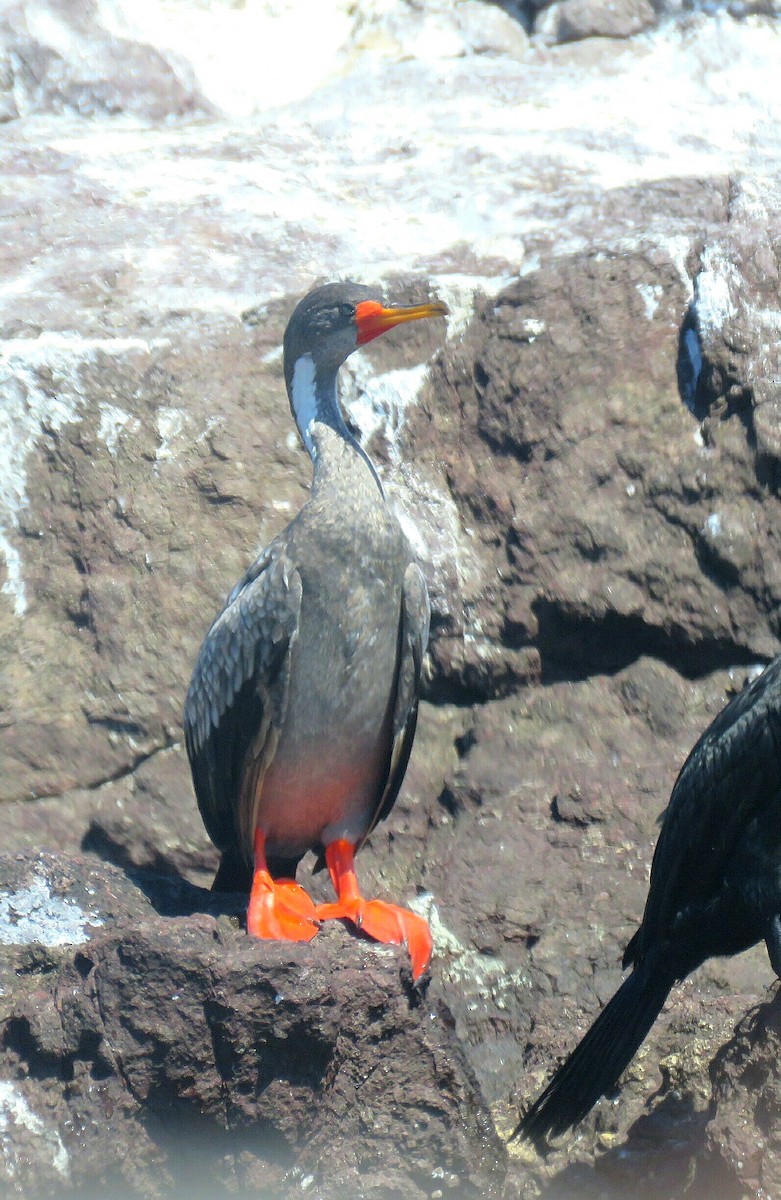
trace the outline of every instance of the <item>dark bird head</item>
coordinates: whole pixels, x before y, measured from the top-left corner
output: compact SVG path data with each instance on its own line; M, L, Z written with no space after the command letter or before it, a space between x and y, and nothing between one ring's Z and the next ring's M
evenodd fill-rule
M307 449L313 453L310 427L314 421L320 421L346 434L336 400L336 375L341 365L352 352L398 324L448 314L446 305L438 301L407 307L395 306L385 307L380 289L349 282L326 284L313 290L299 302L290 318L284 336L284 374L292 411Z

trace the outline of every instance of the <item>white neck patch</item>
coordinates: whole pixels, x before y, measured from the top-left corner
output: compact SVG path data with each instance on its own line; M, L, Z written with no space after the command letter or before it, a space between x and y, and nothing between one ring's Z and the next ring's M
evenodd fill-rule
M339 408L334 385L333 393L318 396L315 385L316 370L312 354L305 354L295 360L291 390L291 404L295 420L306 448L317 470L317 449L313 435L313 426L318 420L327 424L366 462L383 498L384 491L375 467L364 450L349 431L345 424Z
M315 449L311 433L311 428L317 416L317 402L315 388L315 365L311 355L307 354L298 358L295 362L292 381L292 406L296 422L310 456L314 457Z

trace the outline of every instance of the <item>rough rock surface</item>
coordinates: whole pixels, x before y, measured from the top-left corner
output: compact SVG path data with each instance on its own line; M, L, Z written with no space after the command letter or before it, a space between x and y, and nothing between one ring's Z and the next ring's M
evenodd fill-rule
M503 1134L618 984L620 953L642 912L658 815L691 744L753 668L781 649L778 362L781 135L777 23L692 15L625 43L595 37L554 49L526 39L509 5L314 4L305 23L292 6L167 5L17 3L2 10L0 256L0 834L0 902L46 912L46 928L74 917L62 896L101 916L85 944L38 948L35 923L0 958L4 1044L0 1085L0 1162L20 1195L49 1194L64 1178L103 1197L121 1144L129 1165L110 1186L145 1197L192 1184L244 1195L328 1194L342 1180L344 1197L485 1194L501 1186L505 1155L483 1123L476 1079ZM376 459L418 551L433 597L432 641L418 735L403 795L358 862L365 887L428 911L437 942L430 987L415 1008L399 957L328 930L311 946L312 975L300 970L302 950L253 946L204 896L216 860L197 815L181 740L181 703L199 640L228 587L307 495L308 464L291 429L281 381L280 336L295 297L321 275L382 279L396 299L444 295L454 312L448 330L400 330L352 359L344 377L348 414ZM712 961L675 993L620 1088L546 1160L512 1145L506 1198L743 1198L757 1182L772 1197L779 1169L773 1059L777 1032L767 959L760 947L732 962ZM277 1075L266 1080L260 1048L278 1014L274 996L296 996L313 1065L310 1075L278 1045ZM425 1110L426 1129L412 1130L382 1080ZM171 1000L198 983L199 1011ZM181 1133L192 1122L191 1166L183 1160ZM337 1113L363 1136L334 1136ZM284 1002L285 1029L299 1036L291 1000ZM255 986L261 964L274 964L267 989ZM34 889L42 871L59 908ZM378 1064L359 1089L359 1059ZM321 898L328 880L301 878Z
M24 1196L90 1194L217 1197L229 1195L429 1198L434 1191L468 1197L499 1196L503 1180L503 1150L447 1016L412 987L403 953L363 944L339 928L307 947L269 946L249 940L233 918L216 910L208 894L183 882L142 874L134 883L119 871L77 856L3 857L0 902L3 990L0 1012L0 1129L13 1149L0 1159L0 1186Z
M781 1032L781 998L777 989L772 999L751 1009L737 1027L732 1038L714 1059L711 1072L716 1112L707 1129L708 1148L723 1169L736 1195L746 1194L763 1199L778 1195L781 1190L781 1097L779 1073L779 1036Z
M535 23L535 33L544 40L556 43L572 42L592 37L626 38L650 28L657 22L658 17L654 7L648 0L560 0L545 9L544 13Z

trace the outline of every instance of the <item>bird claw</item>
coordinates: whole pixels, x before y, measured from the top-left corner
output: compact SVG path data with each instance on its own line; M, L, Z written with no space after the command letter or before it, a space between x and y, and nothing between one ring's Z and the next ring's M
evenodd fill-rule
M314 903L304 890L292 880L273 880L255 877L247 914L247 931L252 936L269 940L311 941L319 931L320 926Z
M417 981L423 974L431 959L433 944L428 924L423 918L405 908L379 900L364 900L360 898L335 903L318 905L315 910L317 920L346 919L356 926L360 931L379 943L385 944L406 945L410 956L413 980Z

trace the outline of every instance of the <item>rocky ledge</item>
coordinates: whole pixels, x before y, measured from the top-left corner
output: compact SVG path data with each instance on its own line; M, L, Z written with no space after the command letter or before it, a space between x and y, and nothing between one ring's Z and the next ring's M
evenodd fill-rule
M674 995L617 1090L548 1156L496 1139L508 1131L618 984L620 955L642 912L659 815L687 750L748 675L781 649L781 360L781 106L777 78L781 35L774 0L708 16L695 2L563 0L555 5L324 0L263 3L18 0L0 16L2 282L0 286L0 844L10 856L0 861L0 1188L20 1196L331 1197L505 1196L509 1200L738 1200L781 1195L777 1049L781 1010L763 950L706 965ZM432 593L432 637L416 744L401 796L358 862L364 888L427 911L437 941L428 991L412 991L405 957L328 929L307 949L255 945L205 891L216 861L197 814L181 739L181 706L198 644L217 607L258 546L273 537L306 497L310 467L290 425L278 349L287 314L318 277L382 281L393 300L447 299L450 326L377 342L344 371L346 408L409 527Z
M336 927L305 947L262 944L248 938L229 909L216 909L209 893L172 876L129 875L88 858L42 855L0 859L0 942L5 943L0 970L0 1192L32 1196L191 1197L391 1197L422 1200L435 1196L499 1197L505 1173L504 1152L445 1008L412 986L404 952L373 946Z

